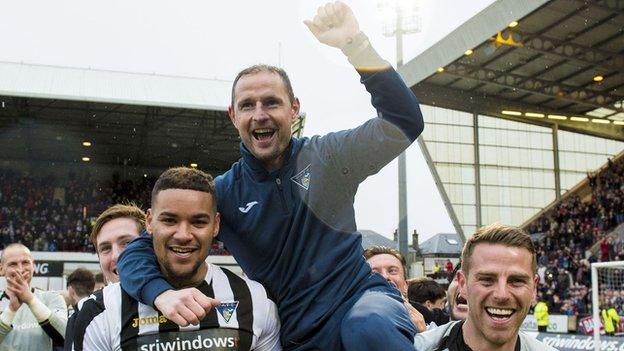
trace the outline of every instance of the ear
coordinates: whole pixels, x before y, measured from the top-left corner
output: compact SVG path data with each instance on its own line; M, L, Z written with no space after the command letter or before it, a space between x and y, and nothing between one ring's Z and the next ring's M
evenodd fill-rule
M291 109L292 113L291 121L293 122L298 118L300 110L300 102L298 98L296 97L295 97L291 105Z
M213 236L211 237L215 238L218 234L220 229L220 213L218 212L216 212L216 214L214 218L215 223Z
M0 264L0 276L5 276L5 273L4 266L1 262Z
M432 310L433 306L433 304L430 300L426 300L424 304L429 310Z
M228 106L228 110L227 110L229 118L232 123L232 124L236 126L235 119L235 112L233 106L229 105L231 106Z
M462 270L458 270L457 273L457 277L460 294L463 296L468 296L466 289L467 281L467 276L464 275Z
M153 213L151 208L147 210L146 215L146 219L145 223L146 227L146 231L147 231L149 235L152 235L152 231L153 225L152 227Z
M533 297L534 301L537 301L537 289L539 282L540 279L538 274L535 274L533 280L534 285L533 290Z

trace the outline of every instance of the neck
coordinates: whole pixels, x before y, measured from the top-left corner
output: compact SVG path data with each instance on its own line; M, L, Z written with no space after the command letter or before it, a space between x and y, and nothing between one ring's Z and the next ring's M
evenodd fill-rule
M166 280L176 289L182 289L192 287L196 287L201 284L202 281L204 281L207 274L208 267L206 262L203 262L197 270L191 275L187 277L175 276L171 276L168 274L163 274ZM164 271L161 266L161 272L165 272Z
M495 344L487 340L485 336L479 329L475 327L474 323L471 320L469 316L468 318L462 326L462 330L464 341L472 350L480 350L503 351L514 351L516 343L517 338L517 334L508 342L504 344Z
M284 158L284 153L276 158L268 161L262 161L262 164L266 171L270 173L282 167Z

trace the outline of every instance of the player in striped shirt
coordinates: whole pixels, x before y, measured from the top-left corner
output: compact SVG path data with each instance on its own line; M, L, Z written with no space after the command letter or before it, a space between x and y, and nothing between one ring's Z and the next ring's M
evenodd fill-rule
M91 299L85 302L77 318L74 339L74 350L130 350L151 351L202 350L206 349L223 350L282 350L279 341L279 323L276 306L267 296L265 290L259 283L242 278L226 270L205 262L213 239L219 229L219 215L216 211L216 202L212 177L198 170L180 167L167 170L158 179L152 192L152 206L147 215L147 230L153 237L154 248L160 269L168 282L178 289L187 289L197 291L194 298L214 306L207 314L203 312L200 324L181 327L164 317L159 311L132 298L117 284L110 285L94 294Z

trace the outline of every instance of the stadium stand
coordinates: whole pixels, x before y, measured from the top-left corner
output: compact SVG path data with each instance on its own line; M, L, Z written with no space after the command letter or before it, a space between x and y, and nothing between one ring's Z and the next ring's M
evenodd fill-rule
M620 156L614 159L609 159L606 165L597 172L588 174L587 180L573 190L560 201L549 207L525 227L536 241L538 250L538 270L541 280L540 289L546 296L550 311L568 315L583 315L591 313L590 263L604 261L617 261L624 260L624 241L620 231L624 218L624 157ZM624 315L624 297L620 286L614 287L603 292L602 300L615 306L620 315Z
M36 176L26 175L14 170L0 170L0 250L10 243L21 242L33 251L44 251L93 252L94 248L89 238L92 222L105 209L114 203L133 202L143 209L148 209L151 188L155 179L146 176L136 180L121 180L117 175L106 181L96 180L89 176L78 176L70 173L66 179L59 179L49 176ZM230 255L221 242L214 242L210 255Z

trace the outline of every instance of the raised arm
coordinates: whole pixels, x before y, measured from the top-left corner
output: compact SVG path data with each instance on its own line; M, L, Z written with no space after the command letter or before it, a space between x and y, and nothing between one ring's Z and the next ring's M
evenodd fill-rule
M319 152L329 155L337 170L343 174L339 177L353 185L349 188L354 194L358 184L368 176L375 173L406 149L424 130L424 122L417 99L398 74L387 61L383 60L371 45L367 37L360 31L358 23L350 8L342 2L335 2L320 7L314 19L304 22L319 41L327 45L341 49L361 76L361 81L371 96L371 102L379 118L375 118L354 129L329 134L318 140Z

